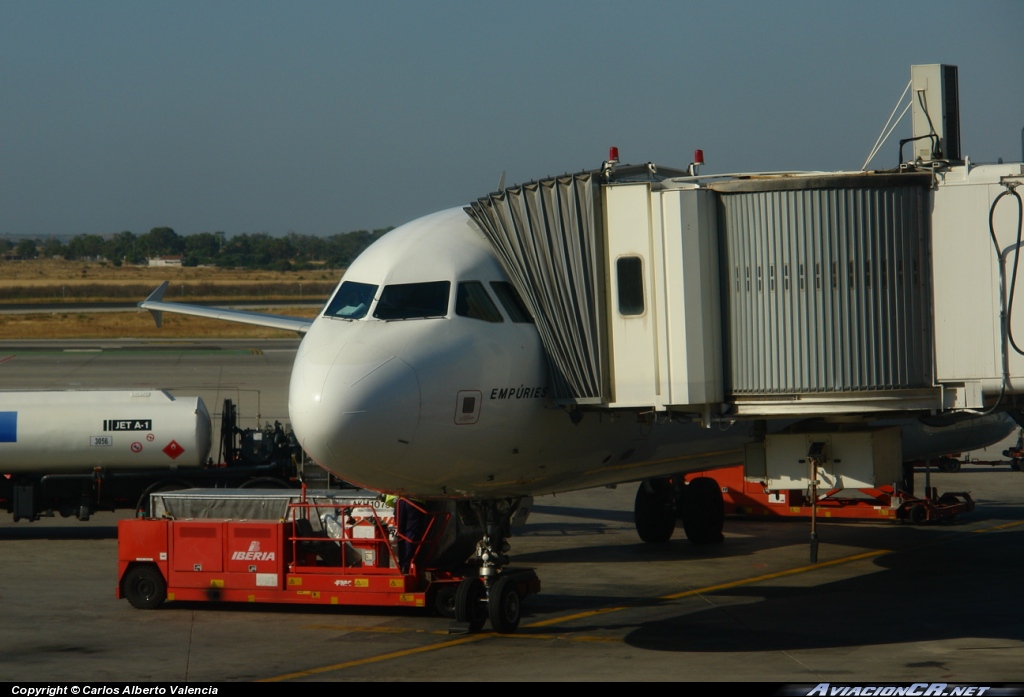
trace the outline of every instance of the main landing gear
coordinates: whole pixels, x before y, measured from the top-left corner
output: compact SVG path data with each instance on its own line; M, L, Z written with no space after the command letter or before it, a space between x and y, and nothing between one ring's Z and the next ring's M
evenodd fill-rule
M483 531L483 536L477 545L473 561L479 564L478 574L468 576L459 585L454 598L455 622L449 630L453 633L471 633L480 631L488 619L496 633L510 633L516 631L521 621L521 603L526 596L540 591L540 581L533 569L514 569L507 566L509 545L507 540L511 532L511 521L520 500L474 500L470 505Z
M645 543L666 543L674 532L677 520L681 520L688 540L697 545L717 544L723 542L724 504L721 489L713 478L705 477L695 478L687 484L681 476L645 479L640 485L634 502L635 523L638 534Z

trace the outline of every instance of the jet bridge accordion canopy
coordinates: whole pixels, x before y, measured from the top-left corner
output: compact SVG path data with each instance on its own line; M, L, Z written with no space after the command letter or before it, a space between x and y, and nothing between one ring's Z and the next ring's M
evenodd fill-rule
M555 399L572 399L580 403L599 403L603 395L602 319L604 315L601 236L598 232L600 204L599 172L584 172L529 183L495 192L474 202L467 210L494 246L500 262L534 318L547 354Z

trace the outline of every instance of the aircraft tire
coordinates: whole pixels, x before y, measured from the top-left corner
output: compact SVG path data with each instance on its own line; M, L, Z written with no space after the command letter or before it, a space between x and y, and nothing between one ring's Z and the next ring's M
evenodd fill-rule
M124 595L132 606L138 609L156 609L167 599L166 583L158 568L150 564L145 564L134 567L126 574L123 584L123 591Z
M521 599L516 586L514 578L507 576L498 579L492 588L488 600L488 614L492 628L499 633L514 633L520 624L521 616Z
M484 601L486 594L486 590L482 581L476 577L468 577L461 582L455 595L455 618L457 622L467 624L471 633L480 631L487 619L488 612L487 605Z
M649 482L645 481L640 484L636 495L634 509L635 526L638 534L643 542L651 544L662 544L669 541L675 529L677 517L671 494L665 487L656 486L656 482Z
M684 530L689 541L697 545L717 544L723 542L724 512L724 502L721 490L717 482L709 477L701 477L693 480L684 488L682 517Z

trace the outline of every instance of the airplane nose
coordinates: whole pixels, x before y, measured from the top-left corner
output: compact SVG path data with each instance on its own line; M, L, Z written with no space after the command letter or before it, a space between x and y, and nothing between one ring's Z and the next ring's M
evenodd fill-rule
M298 353L293 371L289 399L289 408L293 429L304 450L319 464L347 481L370 488L379 488L374 480L387 463L401 464L416 435L420 414L420 392L418 378L413 368L398 357L380 352L360 343L348 343L326 351L322 347Z

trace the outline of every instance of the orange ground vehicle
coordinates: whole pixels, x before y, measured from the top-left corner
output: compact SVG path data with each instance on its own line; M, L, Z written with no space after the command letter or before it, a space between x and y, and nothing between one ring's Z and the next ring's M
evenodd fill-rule
M139 609L155 609L167 601L218 601L433 608L440 614L461 620L462 631L478 631L488 618L496 632L513 632L519 625L521 599L540 590L539 580L532 570L505 569L487 588L459 550L464 548L449 511L408 502L400 514L420 518L415 540L398 532L402 522L370 492L213 491L204 499L194 492L169 492L153 507L160 517L121 520L118 527L119 575L117 594ZM189 515L201 511L212 514L203 518Z
M852 490L819 490L814 513L821 518L876 520L885 519L918 524L943 521L974 510L975 504L969 492L947 492L940 496L934 487L927 487L924 497L918 497L894 484L884 484L876 487ZM712 479L721 487L725 514L758 517L783 518L807 518L812 516L812 505L806 489L769 491L761 480L744 476L744 465L735 466L689 474L685 478L707 477Z

